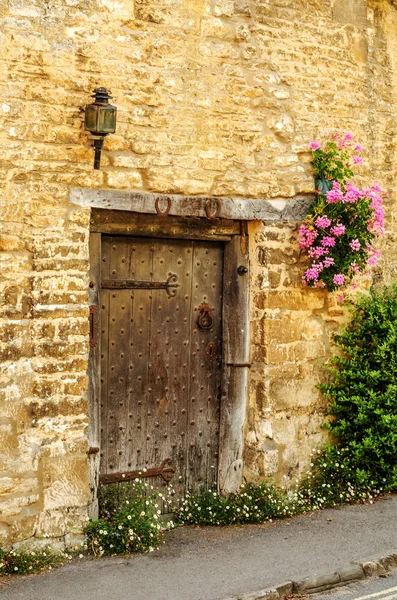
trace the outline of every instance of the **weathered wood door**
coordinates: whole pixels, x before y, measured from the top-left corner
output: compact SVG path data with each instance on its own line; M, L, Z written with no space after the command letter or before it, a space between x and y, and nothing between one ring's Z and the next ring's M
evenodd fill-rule
M174 470L171 483L178 491L211 487L216 483L218 464L222 350L222 297L223 245L219 242L138 238L103 235L101 265L101 437L100 480L109 482L137 470L159 468L162 464ZM158 486L164 479L160 475L151 481Z

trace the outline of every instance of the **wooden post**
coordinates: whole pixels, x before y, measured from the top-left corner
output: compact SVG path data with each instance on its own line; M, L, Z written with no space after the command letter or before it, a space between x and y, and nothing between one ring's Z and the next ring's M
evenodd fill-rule
M100 446L100 333L100 276L101 240L101 233L91 233L89 244L90 265L89 274L89 292L88 290L90 312L90 349L88 366L89 382L89 416L88 437L90 446L89 453L90 483L91 503L89 507L89 518L97 518L98 514L98 510L97 489L99 480Z
M221 409L219 473L219 488L221 492L232 492L237 490L241 484L243 472L243 439L246 414L246 406L249 364L249 266L247 242L248 236L235 236L229 243L225 244L224 272L223 333L224 355L223 394Z

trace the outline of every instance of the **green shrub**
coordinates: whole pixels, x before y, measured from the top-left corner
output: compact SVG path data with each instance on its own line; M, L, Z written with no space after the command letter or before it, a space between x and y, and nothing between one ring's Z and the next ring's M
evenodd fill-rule
M100 492L100 518L89 523L86 531L87 539L87 548L96 555L129 553L134 552L151 551L158 547L162 540L164 528L160 525L161 503L164 499L164 494L151 492L148 483L136 478L131 484L119 484L104 486Z
M311 467L296 489L287 491L265 483L253 484L243 484L238 492L225 495L221 495L215 491L204 491L199 494L187 493L185 497L174 510L178 522L185 524L212 525L223 525L255 523L261 523L338 505L344 503L372 502L383 490L374 480L370 480L367 473L358 468L348 449L330 445L313 453Z
M72 558L69 554L55 553L50 549L45 549L38 551L28 551L6 550L0 548L0 576L21 574L22 575L40 571L61 565L68 559Z
M328 445L323 449L313 453L310 469L300 483L298 490L294 494L294 499L296 506L296 512L333 507L342 503L349 503L370 502L384 490L378 486L375 480L371 480L367 472L363 472L359 467L350 453L349 449L336 446Z
M383 486L385 482L388 490L397 489L397 288L393 286L378 291L372 290L369 296L362 296L353 308L352 320L343 332L334 336L334 340L342 355L332 358L329 369L330 381L319 386L329 401L329 413L334 419L325 425L335 437L340 447L345 448L356 470L358 481L369 486Z
M223 525L253 523L262 523L273 519L291 516L294 512L294 507L289 500L285 491L266 484L250 484L242 484L240 492L225 495L221 495L215 491L208 490L198 494L187 493L185 497L174 511L177 519L180 523L208 525Z

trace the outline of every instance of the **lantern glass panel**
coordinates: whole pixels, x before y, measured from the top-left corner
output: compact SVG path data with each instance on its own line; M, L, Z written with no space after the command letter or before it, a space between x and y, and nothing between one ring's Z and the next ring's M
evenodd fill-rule
M108 105L99 107L98 115L97 130L103 133L114 133L116 125L116 107L112 105Z
M86 106L85 113L85 129L93 133L97 131L97 114L98 106L93 105L95 104L91 104Z

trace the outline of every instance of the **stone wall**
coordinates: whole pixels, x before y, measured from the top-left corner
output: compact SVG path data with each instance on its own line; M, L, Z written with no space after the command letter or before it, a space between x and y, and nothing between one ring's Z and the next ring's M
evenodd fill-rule
M377 279L388 281L396 275L395 212L396 194L397 10L391 1L378 0L255 0L9 0L0 5L0 180L3 235L1 243L2 261L0 408L0 544L35 539L39 542L72 543L80 535L89 500L87 411L88 310L87 306L89 210L70 205L70 187L120 188L171 193L227 195L271 199L278 206L313 188L308 142L330 129L351 130L367 149L362 177L376 179L392 191L387 204L387 229L383 269L376 273ZM271 477L292 479L307 466L310 446L319 444L323 405L314 387L320 376L317 361L329 351L329 335L343 317L334 297L300 288L303 266L296 246L296 225L250 225L252 273L252 371L246 437L246 475L250 478ZM106 139L102 171L92 171L93 153L83 126L82 109L98 84L111 88L119 112L117 134Z
M327 406L315 387L325 375L321 365L332 351L331 334L347 320L337 301L337 295L302 288L300 281L304 266L297 242L297 226L263 224L251 227L252 302L253 360L246 440L246 477L255 480L273 476L280 484L289 486L309 466L311 450L319 446L327 435L321 428ZM397 63L397 12L386 4L368 3L367 12L363 10L364 3L338 1L332 7L333 23L324 28L321 42L317 37L317 47L307 51L307 31L302 31L300 40L290 22L290 43L297 52L310 57L311 65L293 63L290 52L285 60L280 48L284 42L280 40L278 63L289 60L283 71L295 70L293 86L295 135L293 139L303 143L305 128L321 132L334 127L354 131L367 146L366 171L361 173L363 181L379 180L390 192L387 207L387 235L383 243L383 263L372 275L376 283L390 283L396 276L396 179L397 157L396 135ZM281 19L283 13L280 6L269 10L272 17ZM324 79L323 85L317 78L320 71ZM304 162L307 155L298 153L298 157ZM316 110L315 114L307 112L311 105ZM297 91L301 87L301 96L298 101ZM306 110L298 104L303 101Z
M251 238L252 292L251 300L252 360L245 454L245 476L251 480L260 480L266 477L272 477L281 485L290 487L308 466L312 449L320 447L327 435L321 428L327 404L315 388L325 375L321 364L325 362L331 351L331 336L347 319L337 299L337 294L325 294L320 290L302 288L301 279L305 264L304 257L299 250L297 233L298 225L292 226L286 223L278 225L253 224L250 229Z

